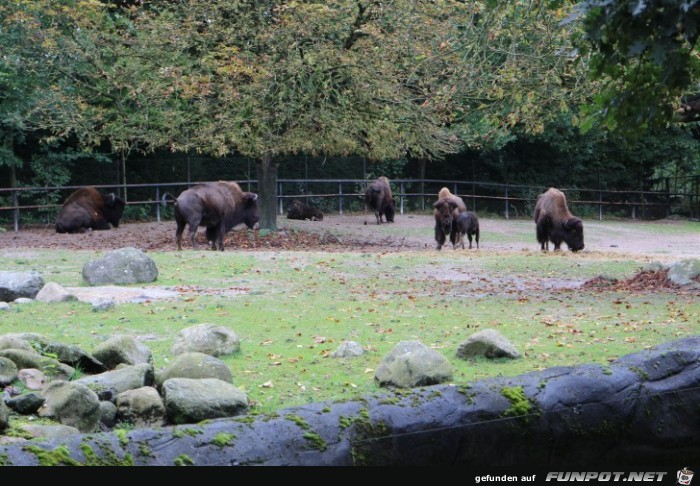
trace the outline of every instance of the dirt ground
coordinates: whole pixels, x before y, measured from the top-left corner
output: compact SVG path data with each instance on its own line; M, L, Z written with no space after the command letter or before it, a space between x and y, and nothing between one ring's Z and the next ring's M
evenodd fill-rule
M376 226L373 216L367 217L367 225L363 214L340 215L330 214L322 221L299 221L278 217L279 232L262 235L258 230L250 231L241 226L228 233L225 242L226 250L303 250L373 252L378 251L420 251L433 250L435 246L433 231L434 220L430 214L397 215L395 223ZM175 223L171 221L157 222L122 223L120 227L107 231L93 231L81 234L57 234L52 226L21 228L18 233L11 230L0 232L0 249L15 248L47 248L77 250L108 250L131 246L147 251L175 251ZM700 258L700 234L672 231L680 222L669 220L652 222L604 222L590 221L585 223L586 248L581 254L605 252L652 256L664 261L692 257ZM534 223L529 220L510 220L481 218L481 252L538 250L539 246L535 239ZM206 245L203 228L199 228L196 239L203 249ZM191 249L185 233L183 242L185 249ZM449 244L443 251L454 251Z

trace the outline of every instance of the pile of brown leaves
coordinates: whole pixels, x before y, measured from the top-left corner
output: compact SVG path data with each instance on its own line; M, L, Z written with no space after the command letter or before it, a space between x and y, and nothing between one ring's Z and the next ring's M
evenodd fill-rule
M603 276L596 277L584 283L582 287L590 289L600 289L620 291L628 291L637 292L661 290L676 290L681 288L668 279L668 270L645 270L641 271L629 279L623 281Z

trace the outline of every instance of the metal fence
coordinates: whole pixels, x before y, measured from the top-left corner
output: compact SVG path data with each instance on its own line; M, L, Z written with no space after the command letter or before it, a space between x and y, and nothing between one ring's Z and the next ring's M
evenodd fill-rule
M395 179L390 182L399 213L430 211L440 189L445 186L453 193L463 198L468 208L484 216L511 218L529 218L533 211L537 196L548 187L465 181ZM624 217L646 219L658 219L670 216L676 207L691 208L687 217L700 218L700 194L676 192L669 190L645 191L619 191L584 188L564 188L571 211L582 218ZM364 210L363 193L369 181L361 179L279 179L277 187L277 207L280 214L284 214L289 203L296 198L302 200L326 213L344 213ZM0 188L0 224L13 226L17 232L21 225L40 224L53 225L62 201L79 186L37 187ZM160 183L93 186L104 192L118 192L127 202L123 220L134 220L171 219L172 205L162 205L164 193L176 195L197 182ZM238 180L240 186L249 191L257 191L257 180Z

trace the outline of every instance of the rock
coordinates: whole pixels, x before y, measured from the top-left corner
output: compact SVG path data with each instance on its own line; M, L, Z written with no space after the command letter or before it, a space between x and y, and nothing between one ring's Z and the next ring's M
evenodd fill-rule
M210 378L215 378L228 383L233 383L231 371L227 365L221 360L210 355L196 352L189 352L177 356L164 370L157 374L156 381L159 390L165 381L171 378L189 378L193 379Z
M657 272L659 271L668 270L668 266L658 261L654 261L643 267L643 269L641 270L648 271Z
M15 301L19 298L28 298L33 299L44 285L44 281L39 273L35 271L27 272L20 272L0 271L0 301L7 302L11 302Z
M108 391L118 394L131 389L136 389L145 386L153 386L154 382L154 373L153 366L147 362L135 365L129 366L116 370L106 372L81 378L75 381L89 387L101 396L103 392Z
M668 275L668 279L672 282L678 285L683 286L694 284L700 286L694 279L697 279L700 275L700 259L686 259L675 263L670 266Z
M203 420L234 416L244 413L248 407L248 399L246 394L231 384L212 378L204 379L172 378L163 382L163 391L166 414L171 423L179 424L188 423L196 423Z
M150 363L152 360L152 354L149 348L131 336L120 335L108 339L96 347L93 351L92 355L109 369L113 369L120 364L133 365L143 363Z
M348 358L360 356L365 353L365 351L360 344L354 341L345 341L339 345L337 349L332 352L329 356L333 358Z
M66 290L64 287L57 283L53 282L47 282L37 294L35 298L38 302L53 303L73 301L77 301L77 297Z
M18 379L24 384L27 389L32 390L39 390L43 389L48 382L46 375L39 370L35 368L24 368L18 371Z
M100 401L100 422L104 427L112 429L116 424L117 406L110 401Z
M452 367L448 360L438 352L427 347L419 341L400 341L393 350L382 359L375 373L375 381L381 386L392 386L406 388L438 384L451 380L452 376Z
M35 438L44 438L49 439L65 437L73 435L80 434L80 430L74 427L66 425L50 425L29 424L21 426L21 429Z
M0 386L5 386L10 384L17 378L18 374L18 369L14 362L8 358L4 357L0 357Z
M30 304L34 302L34 300L30 298L26 297L21 297L14 300L13 303L18 304Z
M156 389L152 387L143 387L141 388L127 391L119 394L116 401L117 413L116 418L117 422L127 422L141 427L146 426L159 426L164 423L165 415L165 407L161 398Z
M84 265L82 273L84 282L90 285L117 284L131 284L152 282L157 279L158 271L154 261L141 250L134 248L123 248L105 254L102 258L88 262Z
M13 349L0 350L0 356L8 358L14 362L18 369L33 368L40 370L47 376L53 379L67 380L74 374L75 370L70 366L60 362L56 359L41 355L35 352Z
M6 404L5 404L4 400L0 399L0 432L4 431L9 425L9 420L10 410Z
M19 349L27 351L36 352L36 351L29 342L15 334L8 334L0 336L0 350L7 349Z
M10 408L19 414L24 415L30 415L36 413L45 402L45 398L35 393L27 393L29 394L20 395L7 400L6 403Z
M170 350L172 354L177 355L187 352L197 352L217 356L232 354L240 350L240 340L234 331L226 327L209 323L205 323L183 329L175 336L173 345Z
M52 355L56 355L58 360L73 367L79 368L84 372L92 374L107 371L107 367L102 363L84 350L74 345L67 345L57 342L50 341L44 345L43 352Z
M10 309L11 308L9 304L7 302L1 301L0 302L0 311L6 311Z
M319 243L322 245L336 244L340 244L341 240L335 235L327 231L319 238Z
M520 353L514 347L502 334L493 329L486 329L475 333L471 336L458 347L456 354L460 359L469 359L481 356L491 359L502 358L516 359L521 357Z
M109 310L115 307L116 303L114 298L98 298L91 302L93 312L101 312Z
M80 432L87 433L94 432L100 420L100 407L97 395L85 385L77 382L56 381L48 384L42 392L46 400L44 404L39 410L39 416L55 418L62 424L77 428Z

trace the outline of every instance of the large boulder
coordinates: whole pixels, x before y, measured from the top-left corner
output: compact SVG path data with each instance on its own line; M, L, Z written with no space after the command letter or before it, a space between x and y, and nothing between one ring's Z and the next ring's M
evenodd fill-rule
M68 345L54 341L50 341L45 344L43 348L43 352L51 355L55 355L60 362L67 364L73 367L79 368L86 373L100 373L106 371L107 367L93 356L75 345Z
M485 329L472 335L458 347L456 354L458 358L467 359L472 359L478 357L485 357L489 359L503 358L516 359L521 357L521 355L507 338L497 331L493 329Z
M0 357L4 357L13 361L18 369L31 368L40 369L48 378L67 380L76 373L74 368L48 356L44 356L32 351L11 349L0 350Z
M143 363L150 363L152 360L152 354L150 349L145 345L133 337L124 335L113 336L97 346L92 352L92 356L103 364L109 369L113 369L120 364L133 365Z
M21 426L22 430L34 438L42 438L49 439L60 438L80 434L81 431L74 427L59 424L55 425L28 424Z
M234 331L224 326L209 323L205 323L182 329L175 337L170 352L175 355L187 352L197 352L207 354L214 356L218 356L231 354L240 350L240 339Z
M142 363L136 365L123 367L119 369L81 378L75 381L91 388L99 395L106 391L112 390L116 395L128 390L140 388L146 386L153 386L154 382L154 373L153 366L149 363Z
M14 362L8 358L0 356L0 386L4 386L8 385L13 382L17 378L18 374L18 369Z
M381 386L391 386L403 388L432 385L442 383L452 379L452 367L448 360L438 352L427 347L419 341L402 341L397 344L393 350L382 359L375 373L375 381Z
M59 284L54 282L47 282L35 296L36 301L48 303L66 302L71 301L76 301L77 297L72 294Z
M230 417L244 413L248 407L248 399L245 393L231 384L217 379L205 379L171 378L163 383L163 393L167 416L170 422L175 424L196 423L204 420L225 417Z
M0 432L4 431L9 426L9 421L10 409L6 406L4 400L0 399Z
M669 267L668 278L669 280L678 285L683 286L694 284L700 287L700 283L695 281L700 275L700 259L687 259L674 263Z
M26 272L22 272L0 271L0 301L7 302L12 302L19 298L28 298L33 299L38 293L44 285L44 281L40 274L36 271Z
M17 396L7 400L6 401L7 406L21 415L28 415L36 413L44 403L45 399L44 397L34 393L29 393Z
M229 383L233 383L232 373L229 367L221 360L210 355L196 352L188 352L178 356L169 363L167 367L156 375L156 383L158 388L161 388L163 383L170 378L190 378L194 379L209 378L215 378Z
M56 419L62 424L77 428L80 432L87 433L95 431L101 416L98 396L85 385L77 382L56 381L47 385L41 393L46 400L39 410L39 415Z
M121 284L131 284L152 282L157 279L158 271L154 261L141 250L129 247L109 252L101 258L88 262L84 265L82 273L84 282L90 285Z
M144 387L126 391L119 394L116 399L117 412L116 419L117 422L128 422L138 426L158 426L164 424L165 414L165 408L163 401L155 388L151 387Z

